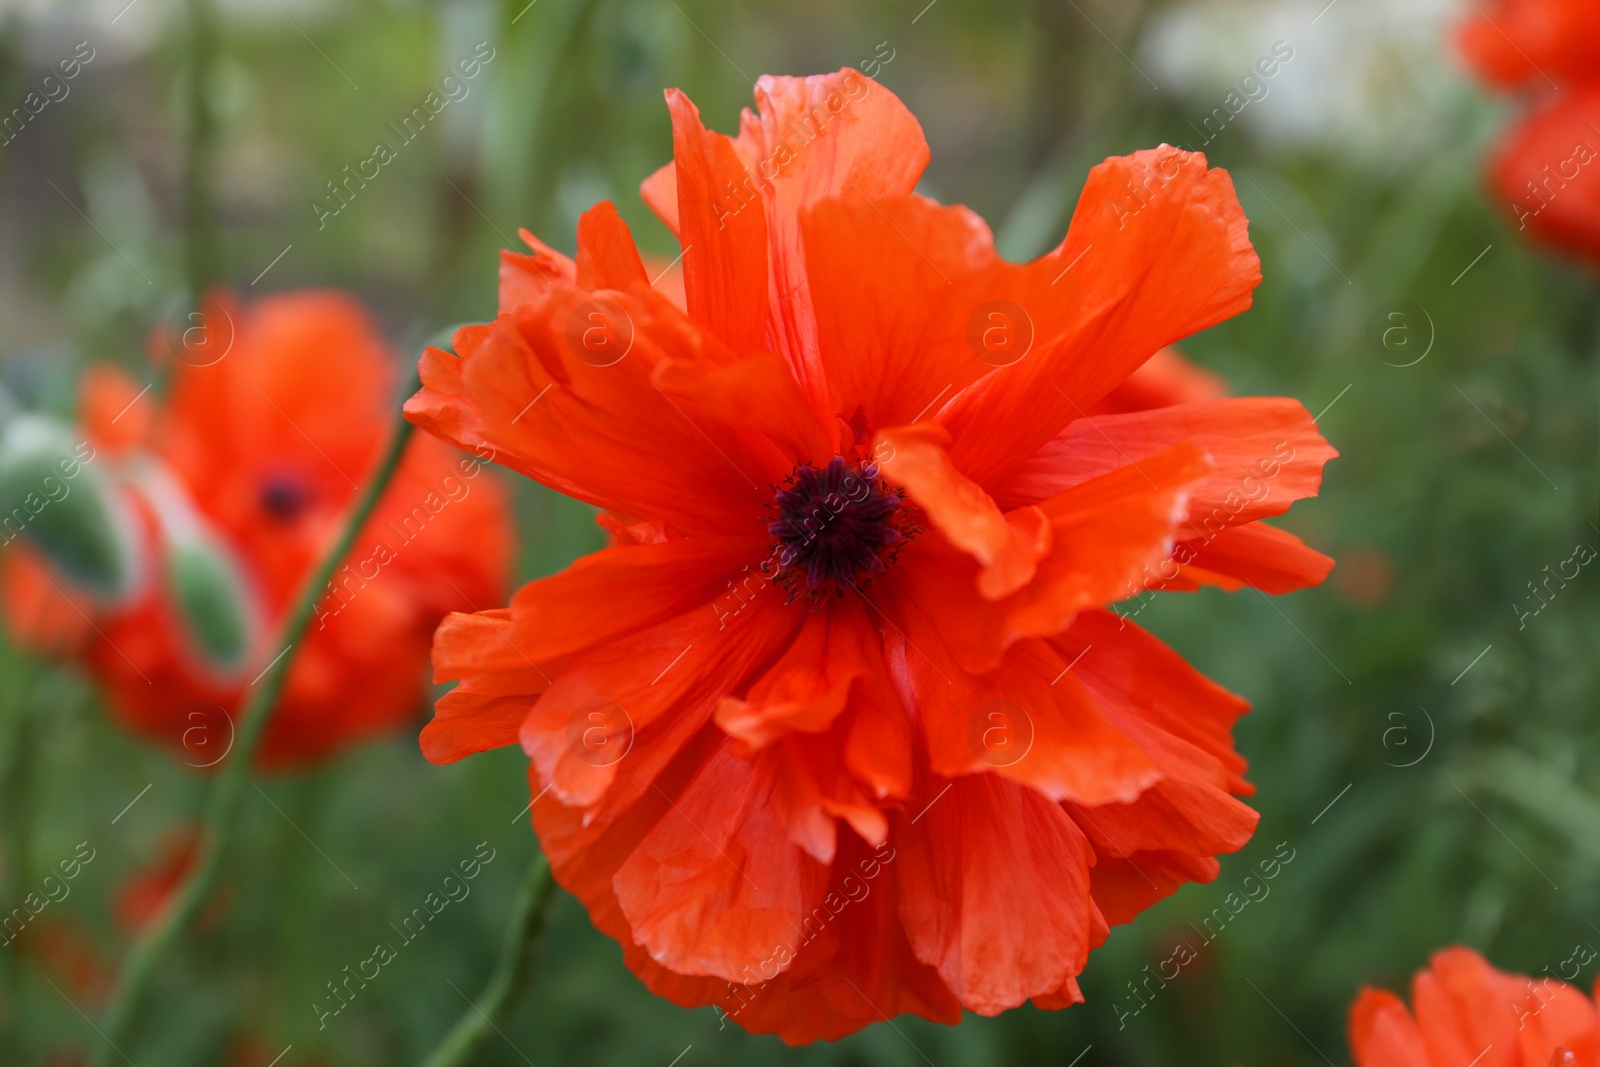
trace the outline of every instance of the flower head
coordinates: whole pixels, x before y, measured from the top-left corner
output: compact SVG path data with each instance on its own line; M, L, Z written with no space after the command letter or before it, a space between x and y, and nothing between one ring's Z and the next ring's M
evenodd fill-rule
M684 307L655 290L616 208L603 202L580 219L575 261L524 235L532 254L503 253L498 319L457 332L456 355L428 349L410 418L463 448L493 447L508 466L598 508L613 545L519 591L506 608L447 618L435 639L435 676L458 681L421 737L435 762L518 742L531 757L532 820L560 883L580 898L649 988L683 1005L715 1004L743 1026L798 1042L837 1037L902 1011L939 1019L1080 1000L1075 977L1109 930L1187 882L1215 877L1218 854L1241 848L1256 825L1230 725L1246 707L1108 605L1155 590L1210 584L1281 592L1321 581L1332 561L1260 520L1315 492L1330 449L1295 400L1218 398L1134 411L1215 388L1202 374L1157 376L1146 395L1107 399L1163 346L1246 309L1260 272L1230 180L1197 155L1166 147L1108 161L1092 172L1065 242L1031 264L1003 262L980 218L912 192L929 155L917 121L886 88L851 71L809 78L762 78L736 138L708 131L683 93L668 92L676 160L644 182L643 196L683 244Z
M1600 8L1587 0L1485 0L1475 3L1456 30L1456 47L1472 68L1487 83L1501 89L1561 90L1576 82L1592 82L1600 77Z
M1600 1064L1600 1010L1593 999L1572 986L1546 975L1535 978L1498 971L1470 948L1454 947L1435 952L1428 966L1413 978L1411 1009L1394 993L1364 986L1350 1010L1349 1036L1356 1067L1447 1067L1474 1062L1485 1067L1595 1067Z
M165 404L120 370L98 367L83 379L82 463L112 483L143 546L134 587L125 597L105 599L75 587L26 544L26 523L5 558L5 607L14 632L55 649L70 648L102 685L112 712L127 726L169 746L192 767L216 766L232 747L235 711L252 681L282 650L269 644L322 554L327 551L384 449L398 376L392 355L363 308L342 294L312 291L269 297L246 307L227 299L212 300L180 337L158 338L157 355L171 364L170 396ZM303 647L297 650L259 755L264 766L302 763L409 720L423 697L431 631L447 612L497 602L508 582L511 540L503 492L477 461L421 437L411 444L389 488L320 603Z
M1489 187L1519 231L1527 231L1544 244L1600 264L1600 7L1589 0L1500 0L1475 7L1458 28L1455 44L1477 75L1494 88L1518 91L1531 99L1527 112L1515 122L1492 154L1488 171Z

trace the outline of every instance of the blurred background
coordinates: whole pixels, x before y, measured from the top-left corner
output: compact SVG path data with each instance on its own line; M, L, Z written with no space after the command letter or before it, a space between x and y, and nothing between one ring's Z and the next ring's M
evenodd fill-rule
M1477 89L1449 53L1450 0L1258 0L1254 2L705 0L0 0L0 110L9 110L84 41L94 56L0 151L0 380L28 406L71 416L79 377L90 360L142 367L151 330L180 322L196 287L222 282L244 297L308 286L346 288L375 309L401 362L444 325L493 317L497 255L524 226L568 253L578 213L608 197L663 266L679 250L638 199L637 183L671 155L663 88L686 89L711 127L733 132L756 76L860 68L898 93L924 125L933 155L921 191L982 213L1012 259L1056 245L1090 165L1164 140L1200 151L1233 173L1265 274L1252 311L1181 346L1238 392L1300 398L1340 452L1317 499L1300 503L1283 524L1339 561L1325 586L1276 600L1215 590L1155 597L1139 618L1209 675L1255 703L1238 732L1263 816L1256 840L1209 885L1189 887L1113 934L1082 976L1088 1003L1060 1013L1025 1009L948 1028L908 1019L798 1050L649 996L571 898L560 900L540 980L483 1064L1196 1064L1345 1064L1344 1015L1361 982L1400 988L1438 945L1465 941L1507 970L1564 974L1600 936L1600 578L1591 567L1534 602L1532 590L1582 546L1598 549L1600 303L1593 274L1525 246L1481 189L1482 156L1514 106ZM531 854L523 755L511 749L431 767L410 728L307 771L262 779L218 906L163 972L142 1044L151 1063L358 1067L415 1063L458 1016L491 968L515 891ZM84 841L95 856L49 913L44 948L0 947L0 1020L10 1064L77 1063L127 937L113 913L195 819L208 781L114 727L81 674L7 648L0 678L0 828L8 837L3 906ZM481 841L496 851L467 901L450 908L338 1017L320 1028L315 1002ZM520 580L551 573L603 542L589 509L510 477L517 504ZM417 136L404 142L391 131L467 56L493 55ZM331 190L383 140L398 150L353 196ZM1199 957L1169 983L1146 981L1185 942ZM1279 873L1239 910L1242 879L1275 856ZM1240 83L1268 55L1276 74Z

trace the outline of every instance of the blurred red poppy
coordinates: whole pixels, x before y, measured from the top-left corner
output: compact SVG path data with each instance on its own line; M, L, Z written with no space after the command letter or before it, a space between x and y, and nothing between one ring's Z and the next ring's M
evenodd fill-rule
M1487 177L1492 192L1518 230L1547 245L1593 263L1600 263L1600 5L1590 0L1486 0L1476 3L1457 31L1457 48L1477 74L1492 87L1520 92L1529 99L1525 113L1514 122L1492 154Z
M254 678L284 650L271 645L285 614L339 530L391 433L396 361L366 312L353 299L335 292L310 291L269 297L246 307L224 297L209 301L186 334L156 339L154 353L171 364L171 389L165 405L121 371L98 367L83 380L81 420L93 458L86 463L113 483L146 547L130 594L113 603L76 589L22 541L7 551L4 577L7 620L22 640L55 649L68 645L101 684L113 713L125 725L168 746L193 767L217 765L232 746L235 712ZM317 608L317 615L295 656L258 760L268 768L302 763L411 720L426 692L425 667L432 630L446 613L499 602L507 585L512 544L504 492L480 458L464 457L433 439L413 440L394 478Z
M1575 84L1600 80L1600 6L1589 0L1474 0L1456 31L1457 48L1478 75L1495 88L1507 90L1526 88L1564 90Z
M112 903L113 919L118 929L131 937L161 916L176 891L190 872L199 853L201 830L196 826L173 831L162 843L154 860L122 878L115 890ZM228 896L225 892L212 899L200 921L202 927L215 924L227 908Z
M1594 999L1572 986L1548 976L1533 978L1498 971L1470 948L1454 947L1435 952L1428 967L1413 977L1411 1008L1393 993L1364 986L1350 1010L1349 1039L1357 1067L1503 1067L1600 1067L1600 1011Z

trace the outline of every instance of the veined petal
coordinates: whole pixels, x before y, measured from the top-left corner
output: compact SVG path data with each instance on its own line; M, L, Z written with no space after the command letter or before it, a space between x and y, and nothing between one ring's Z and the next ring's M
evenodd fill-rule
M983 485L1024 461L1164 346L1247 309L1261 269L1247 235L1247 224L1226 171L1208 169L1203 156L1165 146L1106 161L1091 171L1064 242L1057 250L1016 271L1004 296L1028 318L1035 341L1026 356L986 375L951 400L940 416L956 440L953 455L959 468Z

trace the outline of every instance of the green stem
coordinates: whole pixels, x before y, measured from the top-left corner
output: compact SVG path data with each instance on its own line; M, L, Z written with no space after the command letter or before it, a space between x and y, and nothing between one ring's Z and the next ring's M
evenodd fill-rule
M95 1046L92 1067L110 1067L123 1057L117 1047L125 1042L137 1011L159 965L180 935L190 928L213 893L222 871L225 851L236 828L256 752L294 657L283 653L252 685L250 695L241 710L234 752L219 773L212 789L198 860L160 920L149 925L129 951L113 990L102 1030L105 1042ZM307 582L286 621L275 647L291 651L302 639L332 573L348 553L358 533L365 524L398 465L413 428L402 416L388 448L366 489L352 510L341 534ZM420 387L414 377L406 396Z
M509 1014L532 981L555 898L555 884L548 864L541 854L532 861L515 905L499 960L477 1003L471 1004L448 1034L423 1062L423 1067L463 1067L471 1061L492 1034L498 1033L498 1023Z
M31 882L32 828L34 815L32 770L36 759L36 722L30 705L41 669L7 647L4 659L13 681L6 691L4 733L0 748L0 810L7 812L4 875L0 881L8 900L21 900ZM0 939L0 969L4 969L7 1007L0 1017L0 1051L22 1063L27 1056L20 949L9 939L17 936L15 931L6 930Z

